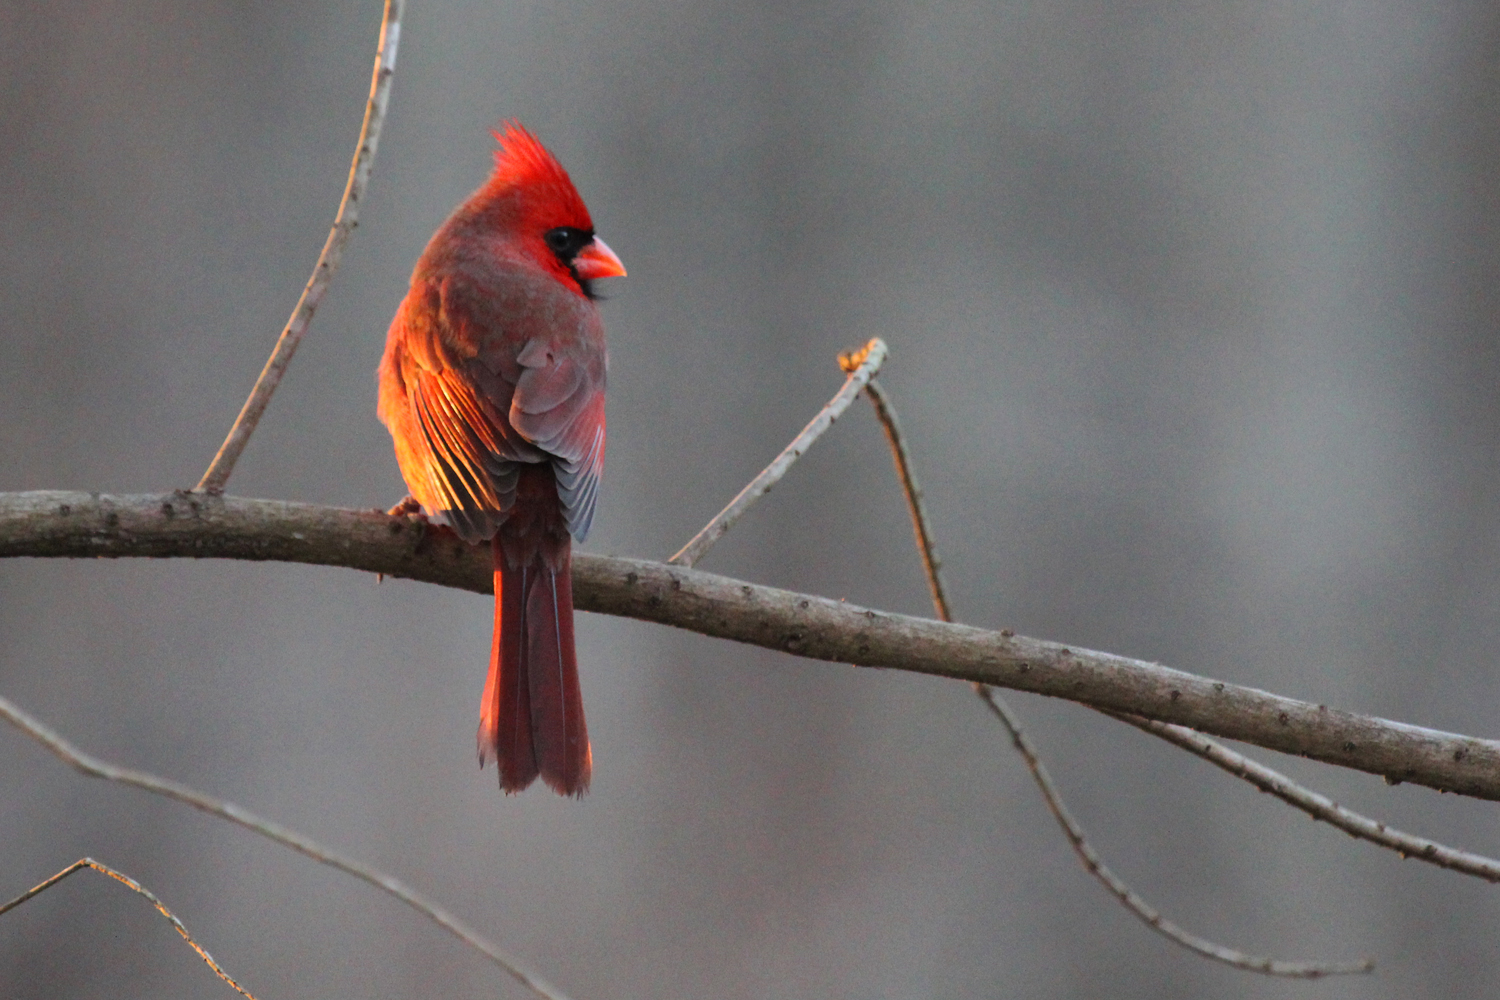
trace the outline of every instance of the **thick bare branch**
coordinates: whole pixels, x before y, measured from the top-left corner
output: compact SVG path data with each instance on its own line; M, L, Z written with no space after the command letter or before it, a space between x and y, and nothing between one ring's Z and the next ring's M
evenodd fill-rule
M681 549L668 560L669 564L691 567L717 542L752 504L775 485L801 456L842 414L879 369L887 354L887 347L880 338L874 338L860 351L848 356L851 360L846 365L849 374L843 387L783 451L722 510Z
M86 869L95 870L125 885L151 902L220 979L250 1000L255 1000L254 996L225 972L211 955L193 939L181 921L156 896L133 879L114 869L91 858L85 857L50 877L18 897L0 906L0 915L5 913L57 884L75 872Z
M1386 777L1485 799L1500 800L1500 743L1329 708L1128 658L1010 634L885 612L656 562L579 553L574 558L575 600L581 610L631 617L823 660L913 671L1023 690L1157 720ZM286 502L184 494L120 496L67 492L0 493L0 557L213 557L335 565L490 594L493 580L487 552L465 545L450 533L373 511L355 511Z
M174 800L240 826L317 861L362 880L410 906L483 955L525 987L547 1000L567 1000L566 996L515 959L465 925L460 919L397 879L337 851L327 848L302 834L253 813L233 803L201 793L181 783L141 771L119 767L86 754L8 700L0 696L0 716L82 774L136 788ZM46 887L46 883L2 909L1 913ZM69 873L65 872L53 878L54 882Z
M387 106L397 53L404 0L386 0L372 78L371 89L349 177L330 233L303 292L238 417L196 489L208 493L220 494L276 389L340 263L344 247L358 222L358 208L370 175Z

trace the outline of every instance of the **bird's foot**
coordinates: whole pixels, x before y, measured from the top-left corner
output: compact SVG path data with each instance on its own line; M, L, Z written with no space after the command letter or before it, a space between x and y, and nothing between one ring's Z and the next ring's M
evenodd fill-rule
M411 495L407 495L403 500L385 512L389 516L404 516L425 523L429 520L422 509L422 505Z

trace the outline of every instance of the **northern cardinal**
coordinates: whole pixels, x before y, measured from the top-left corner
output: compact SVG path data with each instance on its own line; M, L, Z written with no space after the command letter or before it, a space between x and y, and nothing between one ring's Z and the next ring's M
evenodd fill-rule
M571 539L584 540L593 518L605 447L606 346L593 281L627 273L620 260L595 234L590 215L564 169L533 135L513 121L502 128L492 176L437 230L415 266L410 289L393 319L379 373L379 416L391 432L400 469L414 501L471 543L490 542L494 570L495 626L477 736L480 765L495 758L503 791L520 792L538 776L561 795L581 795L589 785L592 763L577 674L570 571Z

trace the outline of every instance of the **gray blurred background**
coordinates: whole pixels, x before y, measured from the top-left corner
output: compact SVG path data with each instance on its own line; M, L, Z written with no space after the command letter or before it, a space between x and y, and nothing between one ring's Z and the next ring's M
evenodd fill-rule
M412 263L441 219L486 176L495 123L519 116L565 163L631 277L609 284L611 450L591 551L664 558L786 442L840 384L835 352L880 334L893 347L885 381L912 437L960 617L1426 725L1494 736L1500 707L1500 344L1496 343L1498 14L1493 3L740 2L411 2L375 179L344 266L230 491L370 508L404 493L375 405L373 372ZM798 660L631 621L580 616L580 658L596 758L595 790L579 803L537 789L506 799L473 763L473 738L492 615L486 599L334 569L224 563L0 563L0 690L93 752L228 796L394 873L442 901L581 1000L632 998L1490 997L1500 992L1500 890L1359 844L1144 736L1068 704L1015 697L1070 802L1111 864L1170 915L1207 936L1284 958L1379 958L1374 978L1274 982L1207 963L1154 937L1083 874L996 725L963 684ZM0 6L0 488L153 491L192 486L218 445L305 281L341 193L369 79L380 3L7 2ZM488 963L378 892L178 805L78 778L22 736L0 733L0 897L91 853L159 893L232 973L263 998L524 996ZM703 563L706 569L906 612L929 611L901 500L875 421L861 403ZM85 873L0 920L0 996L84 998L229 995L141 898ZM1441 840L1500 854L1495 807L1260 753L1342 801Z

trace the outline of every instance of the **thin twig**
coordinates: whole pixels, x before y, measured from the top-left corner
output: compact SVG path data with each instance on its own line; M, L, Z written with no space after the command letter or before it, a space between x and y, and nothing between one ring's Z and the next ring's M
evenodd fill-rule
M150 901L221 980L250 1000L257 999L225 972L211 955L193 939L181 921L162 903L160 899L133 879L91 858L84 857L11 901L0 906L0 914L4 914L56 884L75 872L84 869L93 869L115 879Z
M0 716L84 775L134 787L174 800L236 824L328 866L352 875L400 900L482 954L521 984L547 1000L567 1000L566 995L464 924L458 918L397 879L337 851L322 846L306 836L224 800L208 796L178 782L137 770L119 767L86 754L5 698L0 696Z
M1087 871L1120 901L1126 909L1164 937L1200 955L1240 969L1281 977L1311 979L1334 975L1372 972L1374 959L1353 963L1315 963L1289 962L1246 953L1199 937L1167 919L1111 870L1088 841L1081 826L1067 808L1038 755L1022 729L1017 714L990 686L975 682L972 687L1008 731L1013 745L1027 766L1047 806ZM942 621L951 622L953 617L940 571L941 564L922 500L922 495L893 404L874 379L865 388L890 446L898 478L901 483L936 612Z
M270 401L340 263L344 248L358 221L358 206L368 183L389 98L399 42L403 0L386 0L375 60L370 93L349 177L330 233L301 296L247 400L214 459L196 487L196 491L221 494L234 467Z
M1103 713L1176 745L1303 811L1355 837L1395 851L1403 858L1412 858L1495 883L1500 881L1500 860L1449 847L1428 839L1392 828L1381 822L1348 809L1325 796L1300 785L1284 775L1226 747L1203 735L1183 727L1119 713Z
M669 564L691 567L722 537L742 514L761 496L772 488L811 445L836 421L879 369L887 354L887 347L880 338L874 338L861 350L850 355L851 360L846 367L850 372L843 387L783 451L722 510L681 549L668 560Z
M987 686L976 684L974 688L1007 730L1016 749L1023 757L1051 812L1086 869L1134 915L1154 930L1176 943L1198 954L1237 968L1280 977L1314 979L1332 975L1367 973L1376 968L1373 957L1351 963L1315 963L1291 962L1253 955L1201 938L1168 920L1109 869L1088 842L1082 829L1063 803L1044 766L1025 736L1013 711Z
M1176 745L1354 837L1391 849L1405 858L1413 858L1492 882L1500 882L1500 861L1388 827L1385 823L1355 812L1192 729L1107 710L1103 713ZM893 406L876 380L872 379L866 390L892 449L897 470L902 482L939 617L950 621L940 566L923 505L921 493ZM999 698L982 685L975 687L989 700ZM1018 727L1012 730L1013 738L1020 732Z
M933 539L923 500L923 494L915 473L896 412L883 388L873 377L866 387L866 395L874 407L880 425L890 447L897 474L901 482L921 558L936 612L940 620L953 621L941 572L942 564ZM845 358L840 358L841 365L845 364Z
M573 560L574 598L578 610L633 618L814 659L980 682L1186 726L1204 733L1464 796L1500 801L1500 742L1332 708L1119 655L1014 634L890 612L649 560L575 552ZM444 531L370 510L349 510L296 502L174 493L115 495L69 491L0 493L0 557L98 558L221 558L336 566L492 595L493 571L487 553Z
M1371 958L1357 963L1298 963L1251 955L1196 936L1168 920L1111 871L1088 842L1080 825L1070 814L1012 710L987 685L976 683L973 687L1009 731L1014 745L1027 765L1048 806L1087 870L1139 919L1170 940L1201 955L1241 969L1282 977L1312 979L1331 975L1365 973L1375 968ZM922 497L893 405L870 373L865 385L891 449L910 514L935 607L941 620L951 622L952 616L940 572L941 564L925 513ZM832 422L832 417L819 427L816 419L782 455L673 558L670 562L691 566L755 500L774 484ZM850 375L844 390L869 363L868 356L842 356L839 363ZM884 343L876 339L867 351L879 344L883 352L876 365L884 361ZM843 391L824 411L825 415L844 396ZM848 406L846 398L838 412Z

